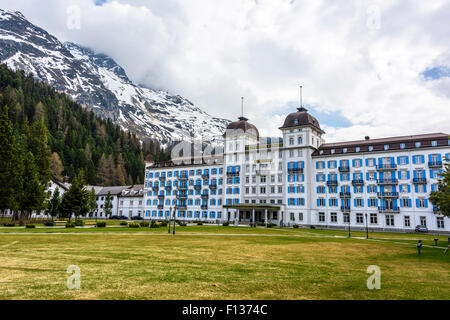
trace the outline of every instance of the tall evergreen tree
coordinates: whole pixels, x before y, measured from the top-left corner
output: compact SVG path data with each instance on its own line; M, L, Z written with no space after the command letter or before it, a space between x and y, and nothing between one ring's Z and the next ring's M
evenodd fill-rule
M441 177L438 182L438 190L431 192L429 199L432 204L438 208L437 212L450 218L450 159L446 159L445 167L444 171L441 175Z
M12 209L16 207L17 203L15 201L15 194L20 183L20 172L16 171L17 165L17 151L16 144L12 129L12 124L8 117L8 107L6 106L0 107L0 181L0 210Z
M57 187L53 193L53 194L49 202L47 210L47 214L54 218L57 216L58 216L61 202L61 198L59 188Z
M105 201L104 206L105 215L107 216L111 216L112 212L113 205L112 202L112 197L110 192L108 191Z
M28 135L29 147L35 158L36 164L38 170L39 180L46 187L51 178L51 151L48 145L47 130L43 119L42 118L38 121L35 121L30 128Z
M24 158L24 166L23 185L20 200L19 209L25 214L25 218L29 219L33 211L40 211L44 209L44 202L46 198L45 187L40 183L39 178L38 171L33 154L29 151Z

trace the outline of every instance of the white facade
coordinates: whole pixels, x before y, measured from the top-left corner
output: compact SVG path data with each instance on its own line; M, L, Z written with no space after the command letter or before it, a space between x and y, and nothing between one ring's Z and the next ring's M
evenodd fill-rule
M206 220L217 222L226 221L237 223L276 223L283 226L302 225L312 225L325 228L342 228L363 229L367 226L371 230L411 231L418 225L426 225L430 231L450 232L450 219L437 214L428 200L429 195L436 187L438 173L443 171L443 160L450 157L450 140L447 134L432 134L356 141L326 144L318 122L308 114L306 109L300 108L298 112L290 114L281 128L282 138L261 140L256 129L243 118L231 124L225 136L223 160L208 164L204 161L200 164L146 163L143 218L160 220L175 216L176 219L189 221Z

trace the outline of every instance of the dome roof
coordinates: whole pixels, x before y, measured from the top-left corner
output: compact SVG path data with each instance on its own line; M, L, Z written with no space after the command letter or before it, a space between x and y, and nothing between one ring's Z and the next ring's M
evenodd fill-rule
M282 127L279 128L282 129L293 127L301 126L310 125L314 127L320 131L323 132L318 121L315 117L311 116L307 111L309 111L303 107L297 109L298 111L290 114L287 116Z
M259 132L258 130L253 124L249 123L247 118L243 117L239 117L238 119L240 120L232 122L227 126L224 136L228 134L241 133L248 133L253 135L259 138ZM234 131L237 130L241 130L237 132Z

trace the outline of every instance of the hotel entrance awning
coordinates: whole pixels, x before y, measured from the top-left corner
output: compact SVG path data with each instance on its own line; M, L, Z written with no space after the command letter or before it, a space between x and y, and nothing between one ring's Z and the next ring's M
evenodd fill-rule
M278 211L280 210L280 206L275 205L259 204L239 204L235 205L223 205L223 208L230 209L250 210L256 209L254 210L269 210Z

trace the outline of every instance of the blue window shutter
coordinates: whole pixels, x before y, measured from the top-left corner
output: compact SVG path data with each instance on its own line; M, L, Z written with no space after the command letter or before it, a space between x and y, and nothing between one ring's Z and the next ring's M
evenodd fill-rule
M367 199L367 204L369 208L370 206L370 199Z
M407 179L410 179L410 172L408 169L407 174Z
M438 154L438 161L442 161L442 157L441 154Z
M409 164L409 156L406 156L406 164Z
M364 159L366 160L365 163L366 161L366 166L368 166L368 159Z
M416 156L412 156L412 160L413 164L416 164Z
M408 193L411 193L411 185L408 185Z
M411 199L408 199L408 207L412 207L412 203Z
M417 172L415 169L413 172L413 177L416 178L417 178Z
M427 185L425 183L424 188L424 192L427 192Z
M369 180L369 173L367 171L366 176L366 180Z
M416 207L419 208L419 199L416 199Z
M433 183L431 186L431 191L434 192L435 191L434 188L435 190L435 186Z
M319 199L316 200L317 206L319 206Z
M391 164L395 164L395 158L393 157L392 156L390 160Z
M418 185L417 184L415 185L414 186L415 191L417 194L418 190Z
M382 158L378 158L378 164L381 165L382 165Z
M426 170L422 170L423 177L426 178Z
M397 163L400 163L400 156L398 156L397 159Z
M375 207L379 206L378 205L378 199L375 199Z
M425 199L424 202L425 208L428 208L428 199Z
M403 201L400 201L400 207L401 207L405 206L403 205Z

